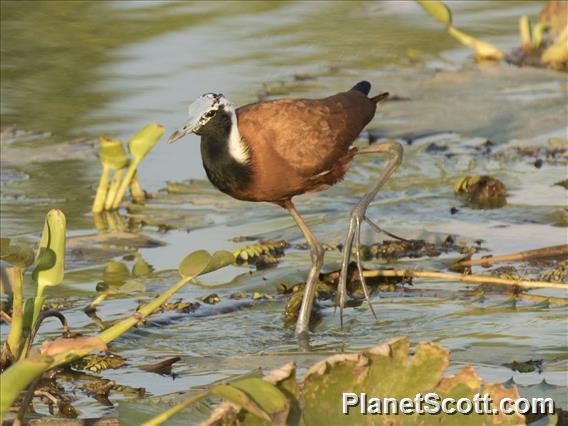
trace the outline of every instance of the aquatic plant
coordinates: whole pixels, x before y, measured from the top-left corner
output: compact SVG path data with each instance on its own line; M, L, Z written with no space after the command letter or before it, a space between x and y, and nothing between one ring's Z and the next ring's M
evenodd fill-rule
M525 424L524 416L516 413L508 414L496 409L493 415L476 413L432 414L427 411L422 413L404 414L400 411L385 413L384 405L380 416L363 415L360 407L349 409L349 415L344 415L342 406L343 392L349 392L359 398L364 393L370 397L393 398L400 400L411 395L434 393L441 398L451 397L456 401L463 397L473 400L475 394L488 394L493 402L492 408L497 407L503 398L519 398L517 387L507 388L499 384L485 384L472 367L466 366L453 375L443 375L449 364L449 350L431 342L417 343L413 356L409 356L409 340L405 337L399 337L359 353L333 355L318 362L309 369L301 380L297 380L295 363L289 363L264 375L243 378L228 382L214 385L206 391L179 403L146 422L143 426L156 426L168 420L201 399L219 396L224 401L211 412L204 425L279 424L428 424L432 422L438 424Z
M164 132L164 128L156 123L147 125L132 136L128 143L129 151L133 158L129 159L120 140L100 136L99 157L102 167L101 175L92 209L92 213L100 213L104 210L116 210L119 206L127 189L129 188L134 202L139 203L144 201L145 196L137 179L137 168L141 161L150 151ZM113 177L109 187L109 175L112 170ZM128 167L124 176L123 171L124 167Z
M454 27L450 9L442 1L424 0L417 0L420 6L432 17L443 24L450 35L474 51L476 59L498 61L506 58L509 62L520 65L544 66L556 69L566 69L568 60L568 6L566 2L550 0L540 13L538 22L533 26L528 16L519 17L520 49L507 56L499 49L491 44L468 35Z
M2 352L3 372L0 378L2 385L0 391L0 416L4 414L21 392L33 382L36 383L41 374L53 368L79 359L94 350L107 350L106 344L120 336L158 310L165 301L195 277L221 268L234 263L235 259L231 252L219 251L212 255L204 250L195 251L186 256L179 265L180 281L151 301L139 307L136 312L92 337L76 335L68 332L66 320L62 314L57 314L64 326L64 336L51 342L44 342L39 351L30 353L30 348L42 320L40 313L45 301L43 293L45 287L62 283L64 270L65 228L65 216L58 210L52 210L47 215L40 245L39 253L33 275L38 284L35 298L26 301L24 309L22 305L21 276L17 269L10 269L11 284L13 295L12 321L7 340ZM28 389L18 416L23 418L25 408L33 396L35 386L33 383ZM9 257L9 240L2 238L2 251L4 260ZM136 273L148 271L138 259ZM107 271L107 276L122 268L114 266ZM12 260L18 259L12 252Z

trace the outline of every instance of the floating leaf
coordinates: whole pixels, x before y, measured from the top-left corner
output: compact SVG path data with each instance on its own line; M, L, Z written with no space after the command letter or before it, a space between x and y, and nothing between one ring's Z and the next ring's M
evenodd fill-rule
M450 9L441 1L427 0L418 0L418 4L432 17L446 26L452 26L452 17Z
M454 185L454 194L466 197L473 207L486 208L498 208L503 207L506 203L506 197L507 193L505 185L497 179L490 176L466 176L458 181Z
M193 277L213 271L234 263L236 258L228 251L218 251L211 255L205 250L198 250L189 254L183 259L178 268L180 274L184 277Z

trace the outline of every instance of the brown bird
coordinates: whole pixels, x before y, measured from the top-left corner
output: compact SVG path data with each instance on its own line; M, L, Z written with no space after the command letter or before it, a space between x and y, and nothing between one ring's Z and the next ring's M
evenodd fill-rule
M367 221L375 231L384 231L365 217L366 208L402 160L402 148L400 144L392 142L372 146L359 150L351 145L375 115L377 104L388 97L388 92L369 98L370 82L362 81L348 91L321 99L287 99L264 101L243 106L236 109L222 94L206 93L189 106L189 121L169 137L169 144L190 133L200 134L202 160L209 180L221 191L239 200L274 203L288 210L309 243L312 262L296 327L298 336L307 336L309 321L319 274L323 262L324 250L297 212L292 201L295 195L320 191L340 181L347 171L354 156L358 154L387 153L390 159L378 180L352 210L349 228L343 249L338 302L343 323L342 311L345 301L347 270L354 242L357 264L365 296L369 302L359 255L361 221Z

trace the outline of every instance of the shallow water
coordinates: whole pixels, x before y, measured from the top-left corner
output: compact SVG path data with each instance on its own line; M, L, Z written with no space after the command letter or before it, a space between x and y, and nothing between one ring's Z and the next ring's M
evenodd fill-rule
M287 97L318 97L346 89L363 78L373 82L375 92L386 90L403 99L385 103L357 144L367 144L369 136L400 139L405 145L405 161L368 212L389 231L408 237L444 238L448 233L466 241L483 240L482 247L493 255L566 243L566 190L553 184L566 178L566 159L546 160L541 168L534 167L535 158L507 157L519 146L547 146L549 137L567 138L566 75L552 71L473 62L467 50L447 35L412 2L326 2L40 2L36 3L2 2L1 125L50 133L2 138L2 235L25 241L37 241L46 211L57 206L67 215L69 235L74 238L96 233L89 209L100 172L94 141L100 133L125 139L144 124L155 121L172 131L184 122L188 102L205 91L222 92L238 105L255 101L267 86ZM488 293L483 302L475 301L468 284L420 279L412 287L384 293L372 300L379 317L376 321L366 306L347 310L343 331L331 305L324 305L324 317L312 336L313 353L300 353L291 329L283 326L283 299L233 306L225 297L236 291L276 293L277 284L302 282L309 266L307 251L291 249L276 268L260 271L231 267L185 287L176 297L191 301L216 291L223 299L220 305L204 306L193 315L163 314L152 317L146 327L131 331L111 344L112 350L127 358L128 366L101 374L124 385L143 387L154 397L194 389L247 372L255 367L272 368L294 359L302 370L326 354L363 349L395 336L408 335L412 343L430 339L452 349L452 367L473 364L487 381L519 383L521 395L553 396L566 410L566 306L522 299L511 305L508 294ZM143 234L166 243L160 247L138 247L138 251L158 272L140 279L150 292L159 292L178 280L174 270L183 256L194 249L231 249L242 244L230 240L244 234L301 243L300 234L284 211L270 205L253 205L235 201L202 184L192 195L157 193L169 181L204 178L197 137L191 136L171 146L160 142L140 166L139 175L143 188L158 194L151 207L178 214L176 229L163 233L152 227L143 228ZM382 158L358 158L343 183L325 192L296 198L297 208L323 242L341 243L349 210L384 165ZM95 296L105 260L120 260L131 249L77 242L68 254L65 282L51 294L71 305L64 311L74 332L95 333L98 326L80 310ZM455 25L467 32L492 42L507 52L518 46L517 19L522 14L537 15L539 2L451 2ZM509 193L506 208L474 211L453 196L453 182L467 174L489 174L505 182ZM105 322L116 321L135 308L140 297L107 299L96 313ZM163 408L163 404L128 402L119 405L124 424L134 424ZM74 404L82 418L116 414L121 395L110 394L115 407L106 407L83 395ZM176 379L144 373L135 367L172 356L183 358L174 365ZM434 270L456 256L455 252L440 259L402 260L392 266ZM502 364L533 359L544 359L544 373L516 373ZM339 252L328 252L325 270L332 270L339 262ZM495 145L491 155L482 155L477 148L490 139ZM530 291L549 297L566 297L566 291ZM47 323L44 336L58 335L55 323Z

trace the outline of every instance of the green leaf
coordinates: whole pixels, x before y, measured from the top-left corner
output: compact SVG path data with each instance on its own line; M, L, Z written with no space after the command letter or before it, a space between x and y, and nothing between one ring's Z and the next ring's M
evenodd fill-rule
M99 154L99 158L103 166L107 166L111 169L121 169L127 166L128 162L128 156L120 140L116 139L111 139L104 136L100 136Z
M1 384L0 388L0 416L3 416L18 396L35 377L47 370L50 366L51 358L43 356L37 356L33 358L27 358L16 363L9 367L0 377Z
M47 213L40 243L39 255L37 261L37 265L33 272L33 276L40 287L57 285L62 282L64 274L65 238L66 222L65 215L59 210L53 209Z
M229 265L233 264L235 261L235 259L231 252L221 250L223 251L216 251L212 256L205 270L200 273L205 274L222 268Z
M248 378L231 383L233 386L247 393L261 409L269 415L272 424L285 424L290 407L290 405L285 395L275 386L260 378Z
M209 394L217 396L240 406L253 415L259 418L259 420L263 420L270 424L271 424L271 416L259 406L251 397L248 393L230 384L222 384L215 386L209 390Z
M178 270L181 276L186 277L194 277L200 274L207 266L212 256L205 250L198 250L189 254L181 261L179 265Z
M450 9L441 1L427 0L417 0L419 5L432 17L446 26L452 26L452 18Z
M184 277L193 277L213 271L234 263L235 259L231 253L227 251L218 251L211 255L205 250L197 250L186 256L179 265L178 269L180 274Z
M164 132L164 126L153 123L145 126L131 137L128 143L129 150L131 154L136 160L138 163L150 151Z
M115 286L123 284L130 275L130 271L126 264L123 263L123 262L112 261L105 263L105 268L103 272L103 280L105 284L113 285Z
M30 266L34 263L34 252L31 246L27 246L25 247L17 245L13 245L9 244L8 247L3 247L0 253L0 259L1 259L13 265L24 269ZM2 240L10 240L6 238ZM7 244L4 241L3 244Z
M32 278L34 281L38 281L38 276L39 272L49 270L55 265L56 261L56 255L54 251L49 248L40 248L40 251L36 265L32 273Z
M153 267L143 259L141 255L137 253L135 262L132 269L132 275L137 276L145 276L149 274L153 271Z

